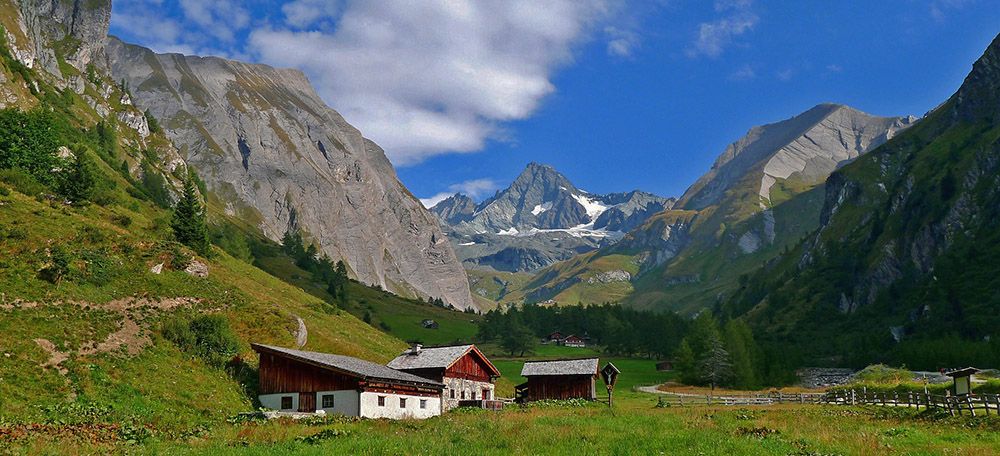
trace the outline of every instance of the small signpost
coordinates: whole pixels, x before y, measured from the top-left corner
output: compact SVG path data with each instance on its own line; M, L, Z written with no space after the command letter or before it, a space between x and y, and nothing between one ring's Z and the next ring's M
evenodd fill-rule
M609 400L608 399L609 409L612 405L612 395L614 386L621 371L609 361L608 363L601 371L601 376L607 388Z

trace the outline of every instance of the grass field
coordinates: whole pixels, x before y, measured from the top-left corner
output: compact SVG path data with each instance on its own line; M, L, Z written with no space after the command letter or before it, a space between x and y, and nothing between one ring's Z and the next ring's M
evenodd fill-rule
M424 421L402 421L329 419L310 423L283 421L222 424L197 435L169 441L153 436L141 445L97 443L71 439L35 439L24 445L5 448L10 454L86 453L254 455L303 454L350 454L354 455L521 454L571 455L586 454L796 455L933 455L944 454L977 455L996 454L1000 449L1000 422L996 418L982 419L932 417L904 409L857 408L822 406L786 406L731 408L713 407L657 408L654 396L623 392L612 410L602 403L576 404L551 404L510 408L500 413L475 410L458 411Z

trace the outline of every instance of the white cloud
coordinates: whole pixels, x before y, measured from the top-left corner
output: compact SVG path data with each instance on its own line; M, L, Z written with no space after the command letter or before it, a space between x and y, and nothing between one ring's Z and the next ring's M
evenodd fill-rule
M744 81L753 79L756 77L756 73L752 66L748 64L745 64L737 69L737 70L730 74L729 79L735 81Z
M589 37L595 26L616 11L610 0L445 0L382 2L350 0L344 2L335 26L309 31L270 26L252 32L247 50L267 64L304 69L326 101L385 149L395 165L414 164L429 156L446 152L474 152L484 147L486 141L501 134L500 123L530 117L546 96L557 90L550 79L556 70L572 61L574 46ZM297 16L296 25L310 21Z
M942 22L946 20L949 13L962 9L969 4L973 3L976 0L931 0L929 6L930 14L933 19L938 22Z
M320 25L320 22L335 19L341 10L341 5L339 0L294 0L282 6L282 11L285 16L285 20L286 24L292 27L302 29Z
M202 30L217 38L226 42L234 41L236 32L244 29L250 24L250 13L237 2L230 0L179 0L180 6L186 18L201 26Z
M612 56L625 58L630 57L639 44L639 35L634 31L620 28L613 26L607 26L604 31L608 38L607 47L608 54Z
M790 67L785 69L781 70L775 72L775 77L782 82L786 82L791 80L795 75L796 71Z
M476 200L493 193L499 188L499 184L492 179L482 178L450 185L447 192L440 192L428 198L421 198L420 201L426 208L430 208L456 193L461 193Z
M753 29L759 20L758 16L752 12L752 0L720 0L715 2L714 7L716 12L724 14L724 17L711 22L704 22L699 24L697 36L691 48L687 51L688 56L695 57L702 55L713 57L721 55L725 48L731 44L735 38Z

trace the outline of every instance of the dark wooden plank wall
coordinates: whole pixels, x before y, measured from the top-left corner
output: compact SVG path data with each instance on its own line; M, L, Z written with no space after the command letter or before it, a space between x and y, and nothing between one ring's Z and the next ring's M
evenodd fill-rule
M259 388L260 394L328 391L344 390L354 390L359 388L359 379L316 367L311 365L280 357L267 353L260 353L260 362L259 375L260 383Z
M486 363L471 351L458 360L449 368L445 372L444 376L451 378L461 378L475 381L490 382L490 371Z
M534 376L527 379L528 393L527 400L532 401L551 399L572 399L576 398L591 399L595 399L594 392L594 376Z

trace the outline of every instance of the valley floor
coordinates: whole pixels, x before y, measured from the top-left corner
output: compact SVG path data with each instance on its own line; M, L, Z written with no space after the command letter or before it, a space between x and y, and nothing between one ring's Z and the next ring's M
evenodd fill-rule
M424 421L361 421L332 418L311 424L281 421L226 424L181 441L162 442L152 439L143 445L92 445L83 438L39 438L0 451L15 454L79 453L238 454L262 455L281 454L549 454L553 455L602 454L800 455L839 454L891 455L896 454L996 454L1000 449L1000 419L933 418L908 410L822 406L783 406L733 408L711 407L657 408L654 395L622 391L610 411L604 403L536 405L528 408L512 407L500 413L475 410L462 410Z

